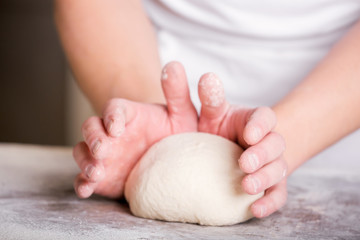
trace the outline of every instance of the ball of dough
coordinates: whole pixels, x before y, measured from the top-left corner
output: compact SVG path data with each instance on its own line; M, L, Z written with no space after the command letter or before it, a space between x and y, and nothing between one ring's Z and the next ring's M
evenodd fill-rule
M135 215L140 217L160 220L193 223L204 225L230 225L245 221L251 218L250 205L264 194L250 195L244 193L241 187L241 183L244 173L239 169L238 160L242 150L238 145L222 137L205 133L183 133L165 138L153 145L142 157L130 174L125 187L125 197L129 203L131 212Z

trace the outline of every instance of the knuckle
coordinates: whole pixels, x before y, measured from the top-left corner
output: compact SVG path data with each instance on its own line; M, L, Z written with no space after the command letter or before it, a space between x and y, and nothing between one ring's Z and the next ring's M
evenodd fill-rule
M273 129L275 126L277 122L277 118L275 113L270 107L266 106L262 106L257 108L258 114L262 116L266 123L266 127L270 129Z
M278 147L280 147L282 153L284 150L285 152L286 144L284 137L278 133L274 132L271 132L269 136L272 140L274 144Z

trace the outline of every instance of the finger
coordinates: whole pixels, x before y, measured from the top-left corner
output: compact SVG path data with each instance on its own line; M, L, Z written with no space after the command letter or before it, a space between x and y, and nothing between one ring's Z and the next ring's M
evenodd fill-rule
M103 167L102 163L98 161L93 158L92 157L87 146L85 142L79 142L74 148L73 152L73 156L77 164L88 181L93 182L97 182L103 179L105 175L104 167Z
M259 143L250 147L243 152L240 157L239 161L240 169L246 173L252 173L272 161L281 156L285 149L285 142L282 136L274 132L271 132L263 138Z
M125 128L126 123L130 122L135 116L135 112L134 109L135 109L132 102L122 99L115 98L108 101L105 105L105 107L103 113L104 124L107 132L110 136L115 137L119 137L123 132Z
M286 181L285 179L276 185L268 189L263 197L253 203L251 207L251 210L254 216L258 218L262 218L268 216L278 210L286 204L287 198Z
M259 193L272 186L276 184L280 181L286 176L287 170L287 166L286 162L282 156L276 160L266 165L254 173L246 175L242 181L242 186L245 192L249 194L255 194Z
M82 132L84 140L90 150L91 156L99 160L105 159L110 149L111 148L110 143L105 130L103 124L102 120L98 117L91 117L84 122L82 126Z
M267 107L259 107L254 110L249 116L247 123L245 126L244 133L244 137L243 137L247 144L252 145L257 143L272 130L274 129L277 121L276 116L274 112L271 108Z
M218 77L213 73L208 73L203 75L200 79L198 86L198 92L200 100L202 105L201 108L200 121L207 122L221 121L224 115L227 111L229 107L229 103L225 100L225 96L224 89L222 83Z
M188 86L187 79L184 68L180 63L176 62L169 62L163 69L161 81L164 94L166 99L168 110L170 115L186 115L188 114L197 115L195 108L191 100Z
M86 198L90 197L93 193L97 185L97 183L92 183L88 181L87 180L85 176L81 173L76 176L74 183L74 188L76 193L79 198Z

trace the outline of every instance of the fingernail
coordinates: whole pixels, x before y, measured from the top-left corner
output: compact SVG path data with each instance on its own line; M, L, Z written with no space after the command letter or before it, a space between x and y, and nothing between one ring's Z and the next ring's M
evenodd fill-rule
M123 132L125 128L125 121L123 117L116 119L116 123L113 124L114 127L113 128L111 134L116 137L120 137Z
M217 107L221 105L224 101L224 90L221 82L217 76L213 73L209 73L200 83L199 85L201 89L204 94L203 104L212 107Z
M247 179L250 183L251 184L253 189L253 193L257 193L258 190L260 186L260 182L259 179L253 176L249 175Z
M111 119L108 124L107 129L110 134L113 127L114 121L115 120Z
M99 150L101 144L102 143L98 140L97 139L93 145L92 150L93 155L95 155L98 150Z
M116 124L114 119L112 119L109 121L107 129L109 134L115 137L119 137L122 133L124 129L124 120L121 118L120 118L116 120Z
M283 177L285 177L287 173L287 170L285 168L283 172Z
M264 217L265 216L267 211L266 206L262 205L261 207L260 205L260 217Z
M92 191L91 190L89 186L87 185L89 184L82 184L78 187L77 191L80 195L82 197L89 197L89 195L92 195L88 193Z
M166 67L165 66L162 72L161 80L163 81L168 79L168 76Z
M254 142L256 142L260 140L261 136L261 130L257 127L253 127L251 130L251 135Z
M92 165L88 165L85 170L85 173L88 179L89 177L89 180L92 176L95 170L95 167Z
M251 168L251 171L255 171L258 167L259 165L259 161L257 155L253 153L249 154L248 155L248 162Z

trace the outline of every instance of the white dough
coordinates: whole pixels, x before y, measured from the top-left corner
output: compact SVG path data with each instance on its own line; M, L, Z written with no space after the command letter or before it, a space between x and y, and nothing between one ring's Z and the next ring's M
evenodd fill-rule
M241 187L241 180L245 174L239 168L237 160L243 151L238 145L224 138L215 135L204 133L183 133L165 138L152 146L144 155L132 171L126 183L125 190L125 196L130 206L131 211L134 215L145 218L182 222L195 223L203 225L230 225L245 221L251 218L250 205L264 194L250 195L244 193Z

